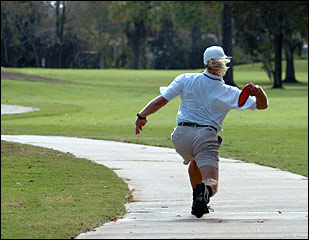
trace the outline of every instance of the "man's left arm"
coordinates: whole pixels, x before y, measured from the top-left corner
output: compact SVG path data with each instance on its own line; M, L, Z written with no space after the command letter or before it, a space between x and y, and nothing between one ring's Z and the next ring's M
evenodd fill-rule
M147 121L147 116L156 112L161 108L167 104L169 102L165 98L160 95L161 96L159 96L155 98L151 101L139 112L138 117L135 123L136 127L136 134L140 134L140 130L141 131L143 126L146 125Z

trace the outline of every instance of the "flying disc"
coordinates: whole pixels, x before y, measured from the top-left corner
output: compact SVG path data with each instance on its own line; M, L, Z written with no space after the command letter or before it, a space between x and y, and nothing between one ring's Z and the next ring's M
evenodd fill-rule
M242 107L246 102L249 96L249 88L252 86L248 85L242 90L242 92L240 94L238 101L238 107Z

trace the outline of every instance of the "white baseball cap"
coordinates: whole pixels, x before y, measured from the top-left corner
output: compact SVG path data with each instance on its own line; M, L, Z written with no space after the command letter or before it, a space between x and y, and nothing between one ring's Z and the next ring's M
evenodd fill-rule
M225 55L223 48L219 46L211 46L206 49L203 56L205 66L206 65L207 65L208 60L213 60L228 59L232 58Z

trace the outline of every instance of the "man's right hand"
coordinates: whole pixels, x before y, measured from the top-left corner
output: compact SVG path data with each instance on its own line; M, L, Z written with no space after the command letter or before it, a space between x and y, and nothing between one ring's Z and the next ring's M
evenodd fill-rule
M246 85L250 85L250 87L248 91L249 95L252 96L257 96L260 90L260 87L259 86L252 83Z
M249 92L248 92L250 96L256 96L257 104L257 109L262 110L262 109L266 109L268 106L268 99L266 94L261 87L252 83L248 84L252 87L249 88Z

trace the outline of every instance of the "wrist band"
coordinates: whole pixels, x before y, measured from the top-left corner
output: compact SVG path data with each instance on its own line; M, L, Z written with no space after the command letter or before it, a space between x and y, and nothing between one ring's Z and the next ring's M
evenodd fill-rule
M138 120L139 119L146 119L146 117L141 117L139 113L137 113Z

